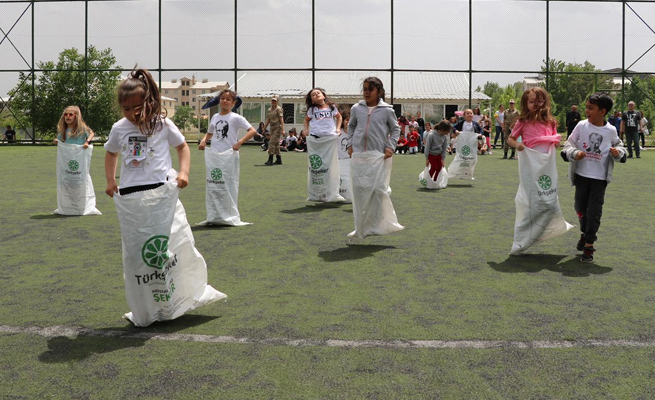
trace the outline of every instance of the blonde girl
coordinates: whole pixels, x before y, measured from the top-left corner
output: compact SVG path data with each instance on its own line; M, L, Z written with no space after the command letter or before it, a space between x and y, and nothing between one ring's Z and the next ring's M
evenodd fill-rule
M551 146L559 147L559 136L557 133L557 123L551 112L551 104L549 95L543 88L532 88L525 91L521 99L521 111L518 119L512 130L507 142L511 147L516 148L519 152L523 150L527 147L537 150L543 153L548 153ZM520 136L522 142L517 142Z
M80 110L79 106L68 106L63 111L57 125L57 138L53 141L56 145L60 141L64 143L81 145L86 149L94 137L94 133L85 123Z

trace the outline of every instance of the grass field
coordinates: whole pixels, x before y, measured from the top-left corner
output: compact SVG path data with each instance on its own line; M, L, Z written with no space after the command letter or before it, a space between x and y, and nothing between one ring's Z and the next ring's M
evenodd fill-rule
M3 172L0 177L0 398L123 399L403 399L655 399L655 253L653 243L655 180L655 152L644 151L641 158L617 165L607 194L594 264L581 264L575 246L579 235L576 229L532 248L524 256L508 257L512 242L518 174L516 161L500 159L502 152L480 157L473 186L452 181L444 191L422 191L416 178L424 165L424 156L395 156L391 183L394 206L405 231L348 244L345 236L353 229L352 206L306 203L306 153L283 154L283 166L263 167L266 155L254 146L241 149L240 211L242 219L254 225L235 228L193 228L197 247L208 263L209 283L229 296L228 301L201 308L176 320L137 329L120 317L128 311L123 286L120 233L113 201L104 194L104 149L96 145L91 168L101 217L62 217L51 214L56 207L55 147L0 147ZM192 226L205 219L203 156L193 149L190 185L180 193ZM566 164L558 159L561 203L567 221L578 224L573 208L573 190L566 181ZM246 338L245 343L190 342L175 334ZM463 345L450 348L402 347L409 340L441 340ZM68 327L87 332L79 335L31 334L30 328ZM330 347L329 339L353 341L351 346ZM540 342L559 342L556 346L537 347ZM495 346L474 345L495 340Z

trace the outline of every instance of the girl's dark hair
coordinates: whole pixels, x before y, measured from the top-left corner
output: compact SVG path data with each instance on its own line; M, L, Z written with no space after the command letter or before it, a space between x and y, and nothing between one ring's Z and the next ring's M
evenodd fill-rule
M335 107L335 104L327 95L324 89L323 88L315 87L308 92L305 99L306 103L307 109L308 110L315 106L312 100L311 95L313 91L318 90L324 95L325 100L325 104L332 109L336 108Z
M340 109L339 112L341 114L342 118L341 129L344 129L345 125L346 127L345 121L350 118L350 111L345 109Z
M118 88L118 101L120 105L129 98L133 96L143 96L142 110L136 122L139 128L140 132L147 136L150 136L162 128L162 110L164 118L167 114L166 109L161 105L159 88L149 71L145 69L134 69L125 80L121 82Z
M386 95L383 85L382 81L379 78L375 77L368 77L364 79L363 84L369 83L368 84L369 88L373 87L377 89L378 91L379 99L380 97L383 101L385 99L385 95Z
M437 126L437 130L443 132L450 132L452 126L448 121L444 120L442 120Z
M405 116L403 115L402 114L399 118L399 122L400 122L404 124L408 123L408 122Z
M220 97L221 98L223 94L228 94L232 97L233 101L236 101L237 99L237 94L233 90L227 89L223 89L225 90L220 91L217 97L218 97L220 101Z

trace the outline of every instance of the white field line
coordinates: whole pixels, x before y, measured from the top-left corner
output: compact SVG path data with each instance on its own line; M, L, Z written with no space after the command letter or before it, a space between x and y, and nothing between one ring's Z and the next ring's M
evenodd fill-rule
M80 336L85 336L124 339L139 339L169 341L228 344L252 344L295 347L327 347L346 348L441 349L492 349L515 348L553 349L566 348L613 347L655 347L655 340L579 340L569 341L559 340L537 341L470 340L400 340L394 341L372 340L343 340L333 339L323 340L278 338L264 339L240 338L229 336L221 336L190 334L116 331L62 326L40 327L16 327L4 325L0 325L0 334L31 334L46 337L65 337L74 338Z

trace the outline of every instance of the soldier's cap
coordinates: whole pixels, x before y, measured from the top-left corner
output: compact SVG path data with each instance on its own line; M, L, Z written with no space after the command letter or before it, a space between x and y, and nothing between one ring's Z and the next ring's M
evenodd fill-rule
M512 99L508 102L511 104L515 104L515 100L513 99Z
M279 102L279 95L272 95L271 100L273 100L277 102Z

